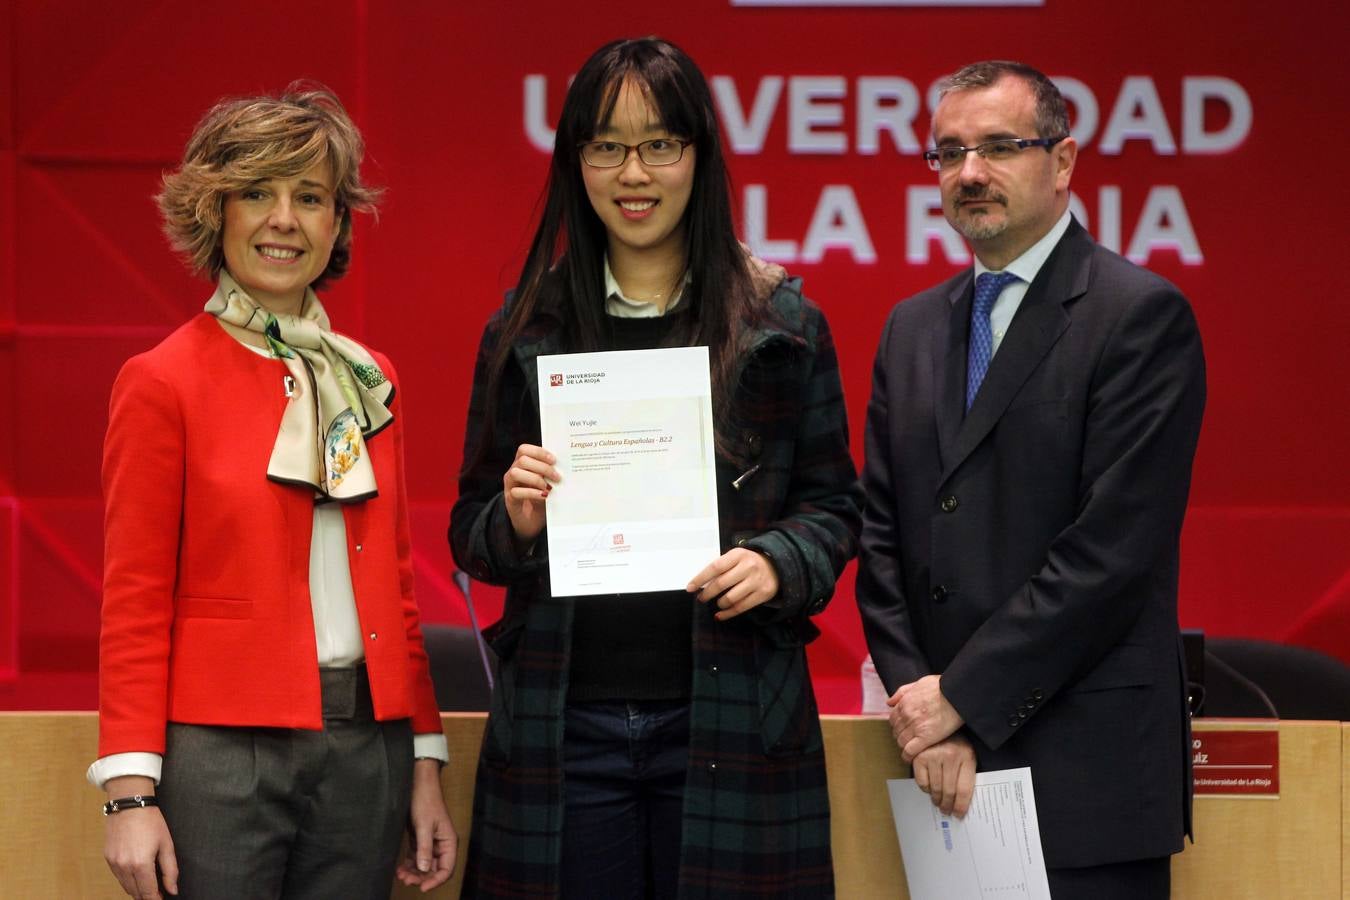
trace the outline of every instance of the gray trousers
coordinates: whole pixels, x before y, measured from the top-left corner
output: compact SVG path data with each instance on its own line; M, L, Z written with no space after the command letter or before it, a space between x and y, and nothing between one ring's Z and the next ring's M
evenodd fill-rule
M323 732L290 729L170 724L158 797L173 840L180 871L180 900L264 900L311 898L388 898L410 803L413 760L411 723L407 720L375 722L365 668L321 670L324 722Z

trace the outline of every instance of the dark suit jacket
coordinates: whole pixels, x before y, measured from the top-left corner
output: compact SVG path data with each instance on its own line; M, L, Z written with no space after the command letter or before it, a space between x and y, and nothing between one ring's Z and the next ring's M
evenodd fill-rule
M864 484L867 496L857 594L870 651L888 691L929 673L940 673L942 691L964 718L982 771L1031 765L1047 866L1068 867L1161 856L1179 851L1190 821L1189 732L1176 612L1179 538L1205 396L1203 355L1192 311L1175 286L1095 244L1075 221L1031 283L968 414L963 412L973 276L969 270L898 305L890 315L877 353L867 426Z

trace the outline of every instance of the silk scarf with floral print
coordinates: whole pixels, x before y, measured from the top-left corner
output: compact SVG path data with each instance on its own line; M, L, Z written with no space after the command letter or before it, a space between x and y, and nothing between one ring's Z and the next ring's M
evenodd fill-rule
M366 349L347 337L332 332L327 314L313 291L308 289L299 315L275 315L259 305L222 269L217 288L204 310L232 325L261 334L272 354L283 362L289 373L285 381L288 400L267 468L268 479L278 482L309 485L316 491L316 500L359 501L377 495L377 486L365 441L394 420L388 408L394 388Z

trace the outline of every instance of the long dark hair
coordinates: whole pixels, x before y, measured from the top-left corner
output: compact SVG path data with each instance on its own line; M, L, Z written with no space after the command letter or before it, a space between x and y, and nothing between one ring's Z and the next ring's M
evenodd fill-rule
M728 440L738 333L769 317L767 298L756 291L748 255L735 236L721 134L707 81L692 60L674 44L656 37L616 40L598 49L580 69L566 94L556 134L543 210L490 364L482 450L491 445L491 430L503 371L511 359L513 343L538 315L555 316L569 352L605 350L611 331L604 305L603 262L607 244L606 229L590 202L583 181L578 145L593 139L610 119L622 85L630 80L640 88L670 134L694 142L695 168L691 195L682 220L688 278L680 304L689 303L684 344L709 347L718 450L733 460L738 456Z

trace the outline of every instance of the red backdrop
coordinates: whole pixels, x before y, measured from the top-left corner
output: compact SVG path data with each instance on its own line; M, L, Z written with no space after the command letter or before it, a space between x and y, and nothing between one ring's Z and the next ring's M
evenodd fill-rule
M839 343L855 444L859 448L874 341L891 304L955 271L964 255L931 208L936 181L917 156L926 139L931 83L963 62L986 57L1019 57L1058 78L1072 101L1082 153L1074 187L1091 232L1177 283L1194 303L1205 341L1211 390L1183 545L1181 622L1217 635L1249 635L1312 645L1350 660L1350 478L1342 462L1350 441L1344 345L1350 314L1338 290L1347 195L1339 152L1347 143L1342 45L1347 18L1334 0L1300 3L1297 17L1268 2L1084 4L1063 0L974 7L953 2L886 8L756 8L724 0L687 0L659 10L551 3L324 2L200 4L26 0L0 3L0 415L10 428L0 444L0 708L93 705L101 553L98 467L109 385L122 359L151 345L200 308L211 288L187 274L164 245L150 198L201 113L218 96L277 90L296 77L319 78L342 95L369 139L368 177L390 189L378 223L359 226L354 271L325 295L337 325L390 353L405 384L418 588L427 620L464 622L444 541L478 332L521 263L547 162L541 149L569 76L594 47L615 36L657 33L681 43L713 78L735 150L731 162L744 236L763 253L785 261L829 315ZM811 658L826 711L855 710L861 641L849 570ZM474 593L487 620L501 605L495 590Z

